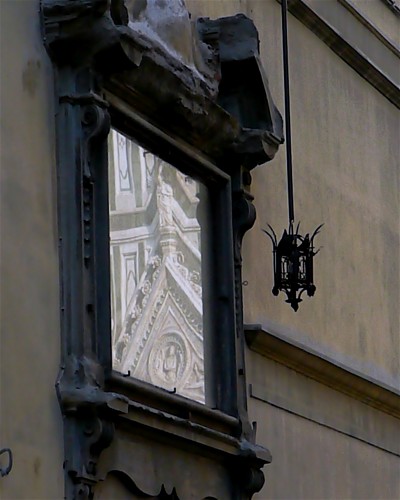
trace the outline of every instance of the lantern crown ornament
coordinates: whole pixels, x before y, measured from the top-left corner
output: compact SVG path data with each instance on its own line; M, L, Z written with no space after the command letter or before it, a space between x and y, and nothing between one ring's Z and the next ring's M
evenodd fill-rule
M273 229L268 223L269 231L263 230L271 239L273 246L274 283L272 292L276 297L281 290L286 294L287 298L286 302L290 304L294 311L298 310L302 295L305 291L309 297L313 296L316 290L313 273L313 259L319 250L314 251L314 239L324 224L319 225L310 237L309 232L303 237L299 232L300 222L294 230L294 203L292 163L290 100L289 75L288 42L287 13L287 0L281 0L282 26L283 65L284 87L285 115L286 153L288 200L289 228L285 229L279 242Z

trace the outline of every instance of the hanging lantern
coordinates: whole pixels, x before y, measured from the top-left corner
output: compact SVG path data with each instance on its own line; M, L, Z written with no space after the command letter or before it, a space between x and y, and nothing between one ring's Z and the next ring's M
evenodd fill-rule
M286 294L287 298L286 302L290 304L294 311L298 310L299 304L302 300L301 296L305 291L310 298L314 295L316 289L313 279L313 257L319 252L314 250L314 238L319 232L323 224L318 226L310 238L309 233L304 236L299 234L299 223L294 231L294 205L291 140L290 100L288 50L287 17L287 0L281 0L282 16L283 65L284 81L285 115L286 151L288 198L289 228L284 230L281 240L278 242L276 235L272 227L268 225L270 231L263 230L271 239L273 246L274 278L272 293L277 296L281 290Z
M310 298L314 295L316 289L313 279L313 257L319 252L314 250L314 238L318 234L322 224L315 230L311 237L307 233L304 237L299 234L299 228L300 224L298 224L295 232L293 229L293 224L289 224L289 232L285 229L279 243L273 228L269 226L270 231L263 230L270 238L273 244L274 266L274 284L272 292L276 297L281 290L286 294L287 298L286 302L291 304L292 309L297 312L299 303L302 301L301 296L305 291Z

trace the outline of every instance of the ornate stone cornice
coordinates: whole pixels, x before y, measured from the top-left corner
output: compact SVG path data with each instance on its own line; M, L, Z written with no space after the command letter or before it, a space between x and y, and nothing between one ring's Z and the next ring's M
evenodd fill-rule
M288 4L289 12L308 28L361 76L398 108L400 107L400 93L398 65L399 49L379 30L350 2L343 0L336 2L317 2L309 0L291 0ZM390 0L382 0L388 4L395 4Z
M182 0L164 3L161 11L161 3L156 0L148 1L147 7L139 8L140 2L93 0L78 1L60 0L42 0L42 15L45 44L55 64L60 67L90 68L97 76L99 86L124 99L160 128L174 134L185 128L187 142L211 157L219 164L226 164L233 159L250 168L272 159L283 140L282 119L272 100L265 75L259 58L258 33L252 21L243 14L218 20L200 19L196 24L192 22ZM241 105L236 107L237 95L231 90L238 76L242 75L240 83Z
M323 384L381 411L398 418L400 417L400 391L392 387L386 386L380 382L360 373L355 372L336 361L282 334L274 333L260 325L245 325L246 342L249 348L265 357L273 360Z

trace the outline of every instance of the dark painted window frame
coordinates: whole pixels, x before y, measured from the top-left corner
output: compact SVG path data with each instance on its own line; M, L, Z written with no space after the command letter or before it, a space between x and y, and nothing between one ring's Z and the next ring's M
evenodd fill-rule
M238 109L228 82L225 109L218 105L218 84L208 75L201 81L186 65L178 68L179 62L143 43L129 27L126 17L128 10L122 1L84 0L43 0L41 12L45 44L54 63L56 97L57 157L62 346L60 375L56 387L64 419L66 498L92 498L95 486L116 466L101 460L102 452L112 445L116 432L133 435L147 429L171 446L189 447L193 453L207 454L226 468L234 498L250 498L265 483L261 467L270 460L269 452L255 443L255 428L248 420L245 376L241 260L241 244L244 233L254 224L255 212L248 189L251 181L250 170L256 165L272 159L282 138L280 116L272 102L258 59L258 36L253 23L242 15L215 21L203 20L198 34L219 53L218 62L211 61L213 75L222 69L217 66L230 61L232 49L226 46L224 36L230 30L238 34L238 52L247 64L250 58L253 75L248 75L253 89L246 94L246 81L242 82L242 96L239 116L229 109ZM107 138L111 125L173 165L205 182L211 190L214 216L212 274L213 285L212 312L215 319L206 349L210 353L212 381L216 408L210 408L140 381L124 377L111 370L109 226L108 219ZM246 127L246 111L260 104L264 107L261 116L267 116L268 129ZM162 488L164 484L161 471L152 480ZM254 81L261 96L254 96Z

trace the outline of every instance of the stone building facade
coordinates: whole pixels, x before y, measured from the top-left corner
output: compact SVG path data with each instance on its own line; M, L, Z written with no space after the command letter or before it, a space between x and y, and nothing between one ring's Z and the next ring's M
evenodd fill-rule
M99 498L230 499L396 499L400 497L400 263L399 202L400 7L392 0L289 0L289 37L296 216L306 232L324 222L318 243L322 248L315 258L315 297L303 299L296 314L281 296L273 297L272 248L263 231L269 223L280 233L286 225L285 147L282 143L283 94L280 3L276 0L74 1L5 0L0 4L1 96L1 210L0 450L9 449L0 455L0 497L7 499Z

